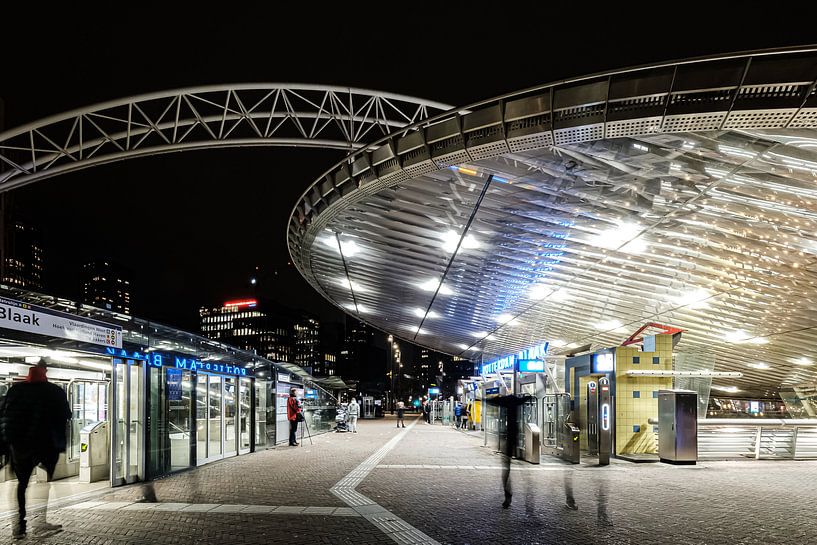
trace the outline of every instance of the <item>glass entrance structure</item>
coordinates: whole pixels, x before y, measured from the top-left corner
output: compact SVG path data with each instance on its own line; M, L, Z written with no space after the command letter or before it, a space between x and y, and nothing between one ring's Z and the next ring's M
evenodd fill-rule
M68 450L59 462L55 478L78 478L82 444L81 429L92 424L107 423L109 445L110 483L114 486L143 481L228 457L242 455L276 445L276 418L287 419L276 411L276 390L288 393L291 387L310 392L310 400L303 400L313 434L329 430L328 422L333 422L335 401L331 394L313 382L311 375L294 364L274 362L203 337L144 320L97 309L58 298L0 286L0 303L25 304L27 308L64 315L71 319L121 329L121 348L9 329L0 329L0 397L15 381L24 379L32 365L43 360L48 364L48 379L65 389L73 413L68 432ZM0 479L10 477L7 471Z

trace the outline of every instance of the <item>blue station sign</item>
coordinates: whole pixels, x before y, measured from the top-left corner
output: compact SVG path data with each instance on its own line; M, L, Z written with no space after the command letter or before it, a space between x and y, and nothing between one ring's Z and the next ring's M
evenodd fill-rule
M254 369L250 369L241 366L213 361L203 361L187 355L182 355L156 352L146 353L132 350L109 348L105 352L116 358L145 361L151 367L159 368L167 367L176 369L235 376L254 376Z

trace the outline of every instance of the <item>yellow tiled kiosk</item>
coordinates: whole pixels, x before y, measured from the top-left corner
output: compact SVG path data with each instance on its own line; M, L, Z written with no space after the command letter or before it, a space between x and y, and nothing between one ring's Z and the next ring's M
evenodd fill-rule
M607 353L612 351L614 355L613 371L599 372L594 367L594 353L565 359L565 373L569 380L568 387L571 391L575 416L581 430L581 449L587 449L587 424L586 420L587 400L587 383L605 375L610 379L614 410L614 425L613 454L619 456L647 454L657 454L657 434L649 419L658 419L658 390L671 389L673 385L672 376L650 376L649 372L662 371L672 371L673 334L668 334L644 335L642 350L635 346L621 346L601 351Z

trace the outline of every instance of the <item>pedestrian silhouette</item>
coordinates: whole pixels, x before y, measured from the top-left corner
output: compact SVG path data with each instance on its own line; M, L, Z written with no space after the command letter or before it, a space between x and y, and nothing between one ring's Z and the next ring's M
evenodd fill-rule
M52 481L59 455L66 450L66 422L72 417L66 394L59 386L48 382L46 364L41 362L30 369L26 381L13 384L0 405L0 436L7 447L12 467L17 479L18 518L13 527L13 539L24 539L27 531L26 506L26 491L33 471L39 464L46 470L48 484ZM48 523L46 519L48 495L46 493L46 505L41 516L34 523L34 533L39 535L61 531L61 525Z
M519 407L527 402L531 397L527 395L521 396L511 394L488 400L489 404L495 405L500 407L500 420L505 423L505 440L501 450L503 453L503 464L502 477L503 489L505 498L502 507L506 508L510 507L512 499L512 492L510 476L510 468L511 460L515 455L518 442L519 432Z

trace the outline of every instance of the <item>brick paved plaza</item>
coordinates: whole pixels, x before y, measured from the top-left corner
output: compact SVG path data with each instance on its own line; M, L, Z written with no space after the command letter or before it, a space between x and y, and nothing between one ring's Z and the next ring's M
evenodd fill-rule
M306 440L303 447L284 447L226 460L155 482L158 503L133 503L141 497L140 485L106 490L51 506L49 520L63 524L64 532L45 538L30 535L23 543L79 544L375 544L379 543L512 544L817 544L817 526L812 519L817 462L715 462L683 467L613 461L610 467L570 466L545 457L541 466L515 461L512 477L515 498L509 510L502 509L501 460L479 437L419 421L404 433L390 419L359 422L360 434L332 433ZM572 486L578 510L565 507L565 486ZM4 519L0 543L11 543L11 518Z

